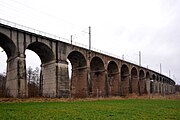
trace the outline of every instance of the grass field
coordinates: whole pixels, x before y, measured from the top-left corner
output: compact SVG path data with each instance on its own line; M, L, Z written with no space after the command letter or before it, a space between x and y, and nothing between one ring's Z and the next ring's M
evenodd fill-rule
M173 119L180 120L180 100L159 100L137 99L128 99L126 100L104 100L82 101L70 101L62 102L64 101L54 102L0 102L0 120L63 120L99 120L110 120L135 119L139 120L144 119L151 119L149 120L156 119L158 120L163 119Z

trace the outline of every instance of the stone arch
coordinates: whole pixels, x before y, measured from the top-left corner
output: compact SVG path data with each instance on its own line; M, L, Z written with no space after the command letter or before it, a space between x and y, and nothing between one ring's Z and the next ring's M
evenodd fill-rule
M134 93L138 94L138 73L136 67L133 67L131 70L131 74L130 87L131 88L130 91L131 89L130 93Z
M122 82L121 87L121 95L124 95L122 96L127 95L129 94L129 78L130 74L129 73L129 69L127 65L125 64L124 63L121 67L121 84Z
M6 53L8 58L8 59L15 56L17 51L16 52L17 49L15 44L10 38L5 35L1 33L0 34L0 45Z
M28 49L33 51L40 57L42 64L44 64L54 60L55 58L54 54L51 48L50 48L45 44L41 42L34 42L30 44L29 44L27 48Z
M139 84L138 82L139 95L146 93L144 92L145 90L145 75L144 70L141 69L139 72Z
M26 91L22 91L22 90L18 84L18 80L20 77L21 76L21 78L25 77L18 73L19 72L18 70L19 64L17 63L21 63L18 60L20 54L16 54L19 52L17 52L17 48L14 42L7 36L1 33L0 34L0 47L2 47L2 48L5 52L7 56L7 61L6 72L6 76L5 85L6 91L5 91L7 96L13 97L17 97L21 95L21 92L26 95ZM23 71L22 73L24 74ZM18 74L19 76L17 76Z
M107 85L105 73L105 69L104 64L101 58L99 57L93 57L90 62L90 78L89 91L90 95L99 97L100 96L106 96L107 94Z
M112 96L110 95L115 96L117 96L119 93L119 70L118 66L115 61L110 61L108 64L107 68L108 78L107 83L108 81L108 93L107 91L108 95Z
M72 51L67 57L70 62L72 66L72 70L70 86L71 94L72 97L86 97L87 91L87 62L84 56L81 52L77 51Z
M41 64L40 81L39 83L40 95L47 97L55 97L57 95L57 91L55 86L56 82L56 66L55 55L53 51L49 46L44 43L40 42L33 42L28 45L26 49L28 49L36 53L39 57L41 61Z

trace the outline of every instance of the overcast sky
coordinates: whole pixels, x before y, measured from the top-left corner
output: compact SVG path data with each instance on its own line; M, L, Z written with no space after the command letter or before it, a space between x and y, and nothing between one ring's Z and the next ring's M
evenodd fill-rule
M160 71L160 62L162 67L162 73L168 76L170 70L170 77L174 79L176 83L180 84L180 44L180 0L0 0L0 18L14 22L59 36L69 39L72 34L73 36L73 41L88 45L88 26L91 26L92 30L92 47L120 56L120 58L123 54L125 59L138 64L138 54L141 50L142 58L142 65L158 72ZM0 52L0 66L3 66L6 56L4 52ZM27 52L26 52L28 60L35 55L27 51ZM29 62L26 64L33 66L37 65L33 63ZM5 71L5 67L0 68L0 72ZM39 61L38 66L41 65Z

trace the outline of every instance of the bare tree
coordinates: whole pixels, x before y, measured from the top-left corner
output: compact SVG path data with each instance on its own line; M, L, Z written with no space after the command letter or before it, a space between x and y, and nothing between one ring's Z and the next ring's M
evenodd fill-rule
M29 97L34 97L39 96L39 86L40 74L40 70L37 66L34 70L30 67L27 69L27 75L28 85L28 89Z
M27 70L27 76L28 84L31 82L33 71L30 65Z

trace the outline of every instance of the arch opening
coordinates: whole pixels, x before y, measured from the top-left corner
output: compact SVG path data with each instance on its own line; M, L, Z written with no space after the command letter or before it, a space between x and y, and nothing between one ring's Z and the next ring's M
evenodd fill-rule
M1 65L0 72L0 97L5 97L5 94L6 90L5 92L6 78L6 70L7 62L6 64L7 58L7 56L4 50L0 47L0 57L1 55L0 60L0 67Z
M41 63L44 64L49 62L53 60L54 60L54 55L52 50L46 45L40 42L33 42L35 43L31 43L27 48L27 49L31 50L37 54L41 60Z
M137 70L134 66L131 71L131 75L130 86L130 93L134 93L138 94L138 75Z
M95 57L91 60L90 65L90 71L95 73L96 76L99 76L103 71L104 73L104 69L105 70L103 61L98 57Z
M122 82L121 87L121 95L123 95L123 96L128 94L129 92L129 70L128 66L124 64L123 66L122 64L121 71L121 84Z
M89 95L91 96L98 97L103 96L107 96L107 84L105 76L105 71L104 64L101 58L97 57L96 57L92 58L92 59L90 63L90 76L89 91Z
M108 84L107 82L108 86L107 95L108 95L112 96L110 95L117 96L119 93L119 73L118 66L114 61L110 61L107 68L108 74L108 81L107 79Z
M1 65L0 75L1 79L0 84L1 89L0 93L0 97L11 96L13 96L12 93L17 93L16 92L16 88L12 88L12 78L10 82L9 80L11 75L12 76L17 74L16 73L12 75L12 74L13 73L8 71L12 71L13 68L15 72L16 70L12 67L16 67L12 65L13 61L11 62L9 62L7 61L16 56L16 46L12 40L8 37L5 35L1 33L0 34L0 57L1 55L0 60L0 67ZM14 78L13 81L14 83ZM15 95L17 94L13 94Z
M87 84L87 62L83 54L77 51L75 51L71 52L69 55L68 54L67 61L71 62L69 64L69 68L67 68L72 70L68 70L69 72L69 76L72 76L69 78L71 82L70 83L71 97L86 97L87 91L87 86L86 88Z
M41 69L41 61L39 57L36 53L31 50L26 49L25 53L26 57L26 78L28 86L28 97L37 97L42 95L42 79L40 79ZM34 62L35 61L37 62Z
M6 65L7 67L6 63L7 59L7 55L3 49L3 48L0 47L0 57L1 55L0 60L0 64L1 68L0 69L0 74L5 75L6 75Z
M36 78L34 78L34 82L28 81L28 83L29 89L28 94L29 92L29 97L43 96L50 97L56 96L56 89L54 86L54 85L56 82L56 72L53 72L56 70L55 63L55 59L54 54L51 48L47 46L47 45L41 42L34 42L30 44L27 47L25 52L28 51L28 52L31 51L31 55L32 53L34 57L32 58L30 55L26 55L26 59L27 58L31 57L30 58L32 62L25 67L27 67L26 70L29 66L33 66L34 60L36 64L37 63L38 63L34 70L30 70L33 72L36 71ZM30 71L27 71L26 73L27 75L29 74L28 72ZM27 80L28 80L28 76L27 76ZM38 67L41 66L40 68ZM39 60L39 64L38 62ZM33 88L35 89L32 89Z

